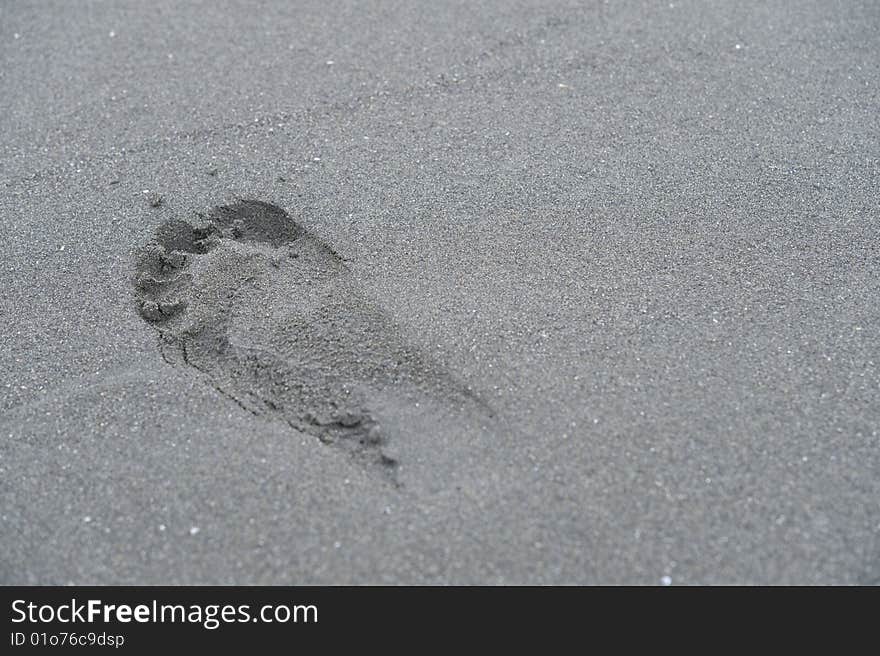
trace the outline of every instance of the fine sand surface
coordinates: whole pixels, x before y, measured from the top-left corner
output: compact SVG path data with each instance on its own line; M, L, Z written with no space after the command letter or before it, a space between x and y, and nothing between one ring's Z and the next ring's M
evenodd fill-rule
M880 561L880 6L875 0L785 2L712 0L547 2L277 2L254 3L12 2L0 4L0 318L0 583L674 583L879 583Z

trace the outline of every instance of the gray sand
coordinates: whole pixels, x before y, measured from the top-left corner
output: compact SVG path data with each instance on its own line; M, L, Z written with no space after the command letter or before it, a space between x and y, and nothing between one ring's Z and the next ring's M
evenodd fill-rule
M518 3L321 2L205 5L192 3L7 3L0 7L0 215L5 232L0 282L0 583L879 583L880 559L880 7L874 0L787 2L703 0ZM270 203L291 221L290 228L221 221L216 213L242 199ZM184 233L214 225L200 247Z

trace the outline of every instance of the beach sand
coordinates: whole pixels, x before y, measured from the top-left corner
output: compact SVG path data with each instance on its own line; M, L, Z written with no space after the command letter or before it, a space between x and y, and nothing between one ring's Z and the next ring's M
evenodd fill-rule
M0 273L0 584L670 583L880 583L880 215L880 66L880 6L875 2L625 1L480 3L281 2L241 3L9 3L0 9L0 217L5 232Z

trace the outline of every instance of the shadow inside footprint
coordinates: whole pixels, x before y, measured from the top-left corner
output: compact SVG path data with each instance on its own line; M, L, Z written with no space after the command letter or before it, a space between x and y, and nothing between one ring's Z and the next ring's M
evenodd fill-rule
M155 239L138 253L134 283L140 315L158 330L164 355L169 361L189 365L204 374L214 388L254 414L274 416L341 449L394 480L398 457L389 445L390 431L377 414L380 399L411 399L416 407L420 397L440 397L464 403L477 402L467 390L405 343L390 318L359 293L345 264L334 251L277 207L264 202L245 200L215 208L195 221L169 220L158 228Z
M225 235L241 241L259 242L268 244L275 248L282 247L303 235L305 231L289 217L285 211L271 204L259 201L241 201L234 204L215 208L210 215L211 222Z

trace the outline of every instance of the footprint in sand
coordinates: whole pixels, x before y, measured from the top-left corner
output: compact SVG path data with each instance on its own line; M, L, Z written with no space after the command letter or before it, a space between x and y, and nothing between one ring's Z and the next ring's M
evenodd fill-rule
M197 215L194 221L170 220L159 226L155 239L138 252L134 285L140 315L157 329L165 360L194 367L219 391L253 414L275 417L348 452L362 462L395 480L399 456L393 444L417 423L408 409L438 404L459 409L482 406L469 391L438 366L405 344L393 322L359 293L344 262L332 249L289 217L284 210L264 202L244 200ZM477 411L488 417L485 406Z

